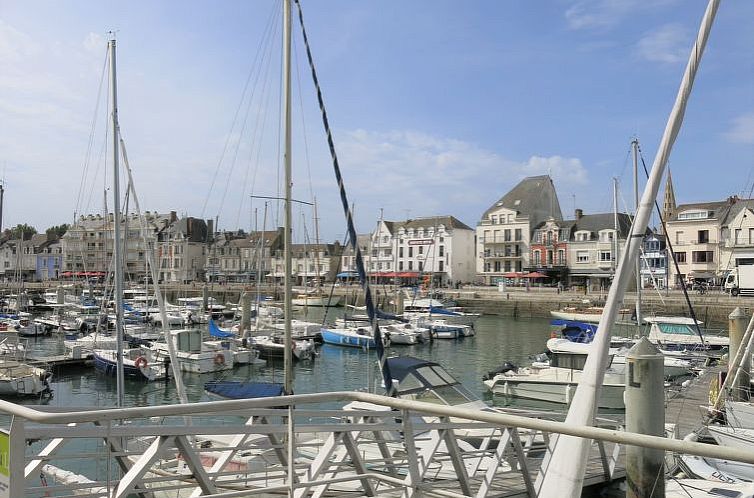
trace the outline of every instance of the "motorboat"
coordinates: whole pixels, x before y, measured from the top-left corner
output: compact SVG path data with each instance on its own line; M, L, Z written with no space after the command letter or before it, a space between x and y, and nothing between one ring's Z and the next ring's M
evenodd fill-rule
M266 335L254 335L247 339L249 345L259 351L259 358L266 359L283 359L285 354L285 344L282 336L276 333ZM316 356L315 343L311 340L299 340L292 340L291 350L293 354L293 359L299 361L312 359Z
M153 381L166 378L167 374L167 369L163 363L155 361L154 353L149 349L141 347L137 348L124 348L122 357L124 377L129 378L146 381ZM109 376L117 376L118 364L118 356L117 351L110 349L103 350L99 349L93 351L95 369Z
M195 329L183 329L170 331L170 338L173 342L179 367L184 372L204 373L215 372L232 369L234 360L232 351L223 349L219 350L214 349L205 344L202 338L202 331ZM149 348L154 352L156 361L161 362L170 357L167 343L155 343Z
M600 306L570 306L556 310L550 311L550 315L555 319L583 322L592 323L599 323L603 313L604 308ZM634 313L634 310L624 308L619 310L616 320L621 321L630 321Z
M586 360L586 354L560 353L552 355L550 361L535 361L529 367L519 368L509 363L496 371L491 372L484 377L483 382L492 393L511 397L570 405L574 395L583 375L582 369ZM608 365L604 378L598 403L599 408L619 410L625 409L623 396L625 389L625 375L610 369Z
M729 347L729 338L716 335L704 334L702 339L696 330L703 322L686 317L676 316L654 316L643 318L650 326L648 337L650 341L668 350L717 350Z

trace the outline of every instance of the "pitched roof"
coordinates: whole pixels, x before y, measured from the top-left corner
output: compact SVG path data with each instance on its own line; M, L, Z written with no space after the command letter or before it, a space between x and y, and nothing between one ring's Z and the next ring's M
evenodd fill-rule
M605 229L611 229L615 227L615 213L600 213L598 214L584 215L580 218L574 221L574 226L571 233L579 231L588 231L592 233L596 233ZM626 237L630 230L632 219L630 215L626 213L617 213L618 223L618 238Z
M671 220L676 221L678 220L678 215L684 211L695 210L703 210L712 211L713 213L712 217L721 221L725 219L731 206L736 201L731 198L727 199L729 200L721 201L681 204L677 206L677 208L673 213Z
M531 226L535 226L551 217L557 220L563 220L560 206L552 180L549 175L526 177L483 213L482 219L486 219L491 212L503 207L513 210L524 215L529 215Z
M427 217L413 219L397 222L392 222L395 230L402 228L408 229L411 228L415 229L420 228L434 228L442 225L447 229L453 229L472 230L471 228L453 216L447 215L443 216Z

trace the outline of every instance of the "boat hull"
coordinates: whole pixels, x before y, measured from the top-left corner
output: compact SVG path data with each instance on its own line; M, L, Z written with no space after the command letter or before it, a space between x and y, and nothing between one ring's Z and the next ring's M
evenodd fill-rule
M376 347L375 341L371 337L354 334L348 334L335 330L323 328L321 332L323 341L327 344L331 344L341 346L361 348L368 349L372 349Z

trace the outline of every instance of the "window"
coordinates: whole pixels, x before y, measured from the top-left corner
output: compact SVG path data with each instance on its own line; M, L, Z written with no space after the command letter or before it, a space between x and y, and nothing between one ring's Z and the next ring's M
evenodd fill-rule
M423 270L423 262L419 261L421 262L418 262L418 269L421 273Z
M443 261L439 261L438 266L438 270L439 272L443 272L444 270L444 263Z
M683 236L684 232L682 231L677 231L675 234L675 243L677 244L682 243Z
M541 252L539 251L534 251L534 264L535 266L539 266L541 262Z
M413 270L413 261L410 261L409 259L408 264L408 270Z
M501 270L501 262L499 261L495 261L494 264L494 272L500 272Z
M552 250L548 250L546 254L547 260L547 264L548 266L552 266L553 262L553 252Z
M589 261L589 252L587 251L577 251L576 255L576 259L577 263L588 263Z
M424 248L423 246L419 246L418 249L418 254L421 255L425 252L423 250Z
M497 216L495 215L491 215L491 223L493 224L497 224Z
M676 262L681 263L686 263L686 252L676 252L675 254L676 258Z
M692 263L710 263L714 262L714 255L713 251L692 251Z
M754 228L749 228L749 244L754 244Z
M552 232L553 231L548 231L546 234L546 243L547 245L551 245L553 241Z
M413 257L413 248L414 247L410 246L408 248L408 257Z
M699 230L697 239L698 243L708 243L709 241L709 231L707 230Z
M403 246L399 247L399 258L403 258L403 247L401 247Z
M743 243L742 236L742 230L740 229L735 229L734 232L734 237L735 237L734 241L735 245L740 245Z
M506 242L510 242L511 240L511 230L509 229L505 229L504 232L504 239Z
M612 256L611 251L600 250L600 262L608 262L612 261Z
M558 266L565 266L565 251L561 249L562 250L558 250L558 260L557 262Z
M399 261L398 264L398 269L399 271L403 271L403 261Z
M509 261L505 261L504 264L504 270L506 273L511 271L511 262Z
M443 257L444 255L444 246L440 245L442 246L439 246L438 255L439 257Z
M488 262L487 261L484 265L484 272L490 272L491 270L491 264Z

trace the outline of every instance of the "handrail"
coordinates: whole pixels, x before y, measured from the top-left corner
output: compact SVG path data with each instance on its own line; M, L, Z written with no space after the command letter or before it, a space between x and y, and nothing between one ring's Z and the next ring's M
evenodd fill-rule
M719 458L754 464L754 452L708 444L626 432L595 427L573 425L562 422L538 419L496 412L439 405L418 401L392 398L380 395L358 392L340 391L325 393L305 394L244 400L227 400L184 404L47 413L24 406L0 400L0 411L38 423L49 424L59 424L117 420L131 418L146 418L156 416L171 416L194 415L221 412L225 414L254 409L338 401L361 401L398 410L408 410L435 416L439 415L495 424L500 426L515 427L630 445L715 458Z

